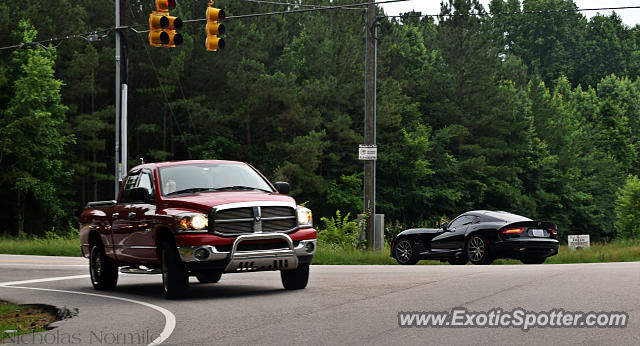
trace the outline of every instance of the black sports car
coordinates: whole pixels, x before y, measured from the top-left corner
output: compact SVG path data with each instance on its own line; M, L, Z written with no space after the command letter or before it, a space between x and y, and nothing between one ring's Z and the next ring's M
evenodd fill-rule
M547 257L558 254L559 243L557 239L557 226L549 222L535 221L522 216L502 211L491 211L479 210L467 212L457 217L449 223L443 222L442 228L438 229L419 228L406 230L398 234L391 245L391 257L396 259L400 264L410 265L424 259L447 261L452 264L464 265L469 261L475 264L489 264L499 258L509 258L521 260L524 264L536 264L543 263Z

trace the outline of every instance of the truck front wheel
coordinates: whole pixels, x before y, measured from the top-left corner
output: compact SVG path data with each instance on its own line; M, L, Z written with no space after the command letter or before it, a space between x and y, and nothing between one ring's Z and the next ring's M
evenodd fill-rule
M292 270L284 270L280 271L282 283L285 289L290 290L300 289L304 289L307 285L309 276L309 263L301 263L296 269Z
M106 255L102 247L98 244L92 244L90 252L90 274L93 287L98 290L111 290L115 288L118 280L118 268Z
M162 275L164 292L166 298L171 299L179 298L185 295L188 287L188 275L175 246L172 242L166 241L162 243Z
M218 282L221 278L222 274L222 271L216 270L203 270L195 272L196 279L197 278L200 283L214 283Z

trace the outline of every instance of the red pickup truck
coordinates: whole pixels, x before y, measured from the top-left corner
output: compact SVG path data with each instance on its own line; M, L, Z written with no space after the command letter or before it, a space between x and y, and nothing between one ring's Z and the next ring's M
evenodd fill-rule
M313 227L311 210L298 205L289 195L289 184L282 182L272 184L258 171L246 162L207 160L142 164L130 170L121 187L118 200L88 203L80 218L80 234L82 254L89 259L91 279L94 289L107 290L115 288L119 271L123 273L148 274L161 274L166 298L178 298L185 294L189 284L189 276L195 276L200 283L213 283L218 281L223 273L228 273L279 270L285 289L303 289L307 285L311 260L316 248L316 231Z

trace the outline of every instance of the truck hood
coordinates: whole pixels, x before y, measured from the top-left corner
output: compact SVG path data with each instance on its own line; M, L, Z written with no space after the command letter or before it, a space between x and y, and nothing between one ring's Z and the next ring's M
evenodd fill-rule
M213 207L225 204L247 202L268 202L289 203L294 207L296 202L292 197L275 193L268 193L260 191L223 191L221 192L206 192L183 196L167 197L163 198L161 205L165 208L174 208L198 210L206 213Z

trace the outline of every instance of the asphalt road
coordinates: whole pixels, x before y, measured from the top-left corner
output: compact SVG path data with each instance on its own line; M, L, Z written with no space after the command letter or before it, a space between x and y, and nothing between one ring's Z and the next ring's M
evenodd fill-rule
M80 258L0 255L0 299L22 304L33 303L48 304L78 312L76 317L57 322L52 330L19 338L5 339L10 344L71 344L82 345L149 344L155 341L167 345L221 345L242 344L291 345L393 345L640 345L640 263L574 264L562 265L422 266L312 266L309 286L303 291L283 291L278 272L268 272L225 275L217 284L199 284L192 277L189 298L170 302L162 297L161 278L157 275L120 274L118 288L111 292L93 291L88 276L87 260ZM564 328L534 328L524 332L518 328L399 328L398 311L447 311L462 306L470 311L486 311L497 308L507 311L520 307L530 311L548 311L558 307L568 311L624 311L630 315L627 328L606 329Z

